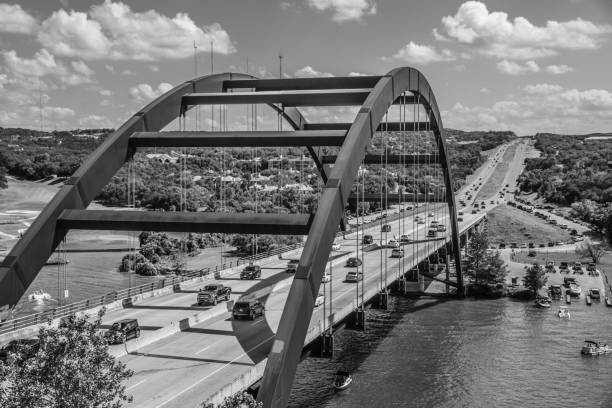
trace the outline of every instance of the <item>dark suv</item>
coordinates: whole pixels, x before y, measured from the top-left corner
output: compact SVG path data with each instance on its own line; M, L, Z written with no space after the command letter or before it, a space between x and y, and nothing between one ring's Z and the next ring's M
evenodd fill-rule
M111 344L125 343L128 340L132 338L138 338L140 335L140 330L137 319L123 319L112 324L111 328L105 333L105 337L108 343Z
M249 265L241 271L240 275L240 279L254 279L261 278L261 267L258 265Z
M353 257L349 258L348 258L345 265L347 267L356 267L362 264L362 262L360 259Z
M382 224L381 231L383 232L387 232L391 231L391 226L388 224L384 224L383 226Z
M215 305L222 300L229 300L231 293L231 288L220 284L209 284L199 291L197 298L198 305L212 304Z
M233 319L248 318L254 320L256 317L264 315L265 308L259 300L254 299L252 300L241 300L235 303L233 307L232 313Z
M362 244L372 244L373 242L373 236L371 235L364 235L362 240Z

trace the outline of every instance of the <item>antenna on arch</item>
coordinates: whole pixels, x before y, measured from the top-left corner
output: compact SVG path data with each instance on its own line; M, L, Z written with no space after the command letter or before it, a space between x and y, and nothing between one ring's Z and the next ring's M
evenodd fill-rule
M194 78L197 77L198 73L197 59L197 45L195 40L193 41L194 55Z
M282 62L283 58L282 51L281 49L278 56L279 60L279 78L282 79Z

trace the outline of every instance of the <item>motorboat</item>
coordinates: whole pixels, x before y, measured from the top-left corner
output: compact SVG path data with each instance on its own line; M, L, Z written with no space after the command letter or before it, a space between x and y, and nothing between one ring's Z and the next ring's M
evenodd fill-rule
M581 354L584 355L591 356L605 354L612 352L612 348L606 344L602 344L598 342L590 340L586 340L581 350Z
M539 298L540 299L536 299L535 304L536 307L543 308L550 308L551 306L549 301L545 299Z
M612 298L608 296L606 296L605 299L606 306L611 307L612 307Z
M338 390L343 390L349 387L352 382L352 378L349 372L344 370L338 370L335 375L333 384L335 389Z
M58 265L62 265L70 263L70 260L68 259L64 259L59 257L55 257L57 258L50 259L44 264L47 266Z
M38 289L28 295L28 300L31 302L47 300L49 300L52 298L51 295L45 292L41 289Z
M559 309L558 313L558 317L561 318L565 318L569 319L570 317L570 313L567 307L561 306Z

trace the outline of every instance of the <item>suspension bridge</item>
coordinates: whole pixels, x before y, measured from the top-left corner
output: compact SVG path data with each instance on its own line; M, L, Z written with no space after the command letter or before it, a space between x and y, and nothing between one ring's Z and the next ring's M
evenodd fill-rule
M127 390L135 393L135 406L191 406L206 398L217 401L227 394L255 385L265 407L287 406L297 365L307 349L315 355L330 356L333 352L333 332L340 327L366 329L365 306L386 307L389 289L405 292L422 290L433 281L446 291L462 295L465 290L460 252L470 232L481 224L484 213L465 214L458 220L454 187L441 118L433 91L424 76L414 68L397 68L382 76L285 79L258 79L248 74L228 73L203 76L181 84L144 107L107 138L63 186L0 265L0 303L15 306L53 253L61 250L69 230L160 231L176 233L267 234L306 236L302 246L258 261L263 268L262 280L239 281L235 267L170 285L173 291L154 298L128 292L124 299L105 299L67 310L71 313L117 301L121 306L109 312L105 321L137 316L146 335L126 348L126 363L137 372ZM222 204L216 212L187 211L186 164L193 149L243 148L256 150L264 147L277 149L282 159L284 147L300 148L307 152L319 175L320 190L313 213L264 212L261 207L252 212L230 212L226 206L225 187L221 181L217 193ZM128 210L92 210L87 207L122 166L128 166L128 207L135 207L133 157L150 148L181 148L180 204L177 212L163 212L132 208ZM195 290L206 279L225 281L234 291L233 299L259 299L266 307L263 319L248 323L231 320L224 304L203 310L193 307ZM354 114L352 122L315 121L321 110L341 107ZM356 283L345 282L346 258L357 258ZM16 336L30 331L7 322L2 336ZM277 119L275 124L260 123L258 109L267 109ZM286 258L299 259L294 276L285 274ZM282 201L283 189L279 185L272 200ZM365 212L370 206L377 208L378 220ZM222 176L230 165L222 156ZM190 384L176 385L189 377ZM172 365L174 375L163 369Z

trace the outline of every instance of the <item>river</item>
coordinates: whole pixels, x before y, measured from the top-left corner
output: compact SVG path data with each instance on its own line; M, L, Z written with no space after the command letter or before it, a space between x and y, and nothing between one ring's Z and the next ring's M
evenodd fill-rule
M344 330L337 334L334 359L307 358L299 366L290 403L290 407L511 407L612 407L612 390L609 385L612 374L612 355L581 357L580 350L583 340L591 338L612 344L612 309L597 301L589 308L582 299L569 306L572 315L570 320L559 319L556 314L560 302L554 302L550 310L535 308L532 303L505 298L497 300L413 299L395 297L390 299L390 311L369 310L366 332ZM330 384L337 368L348 368L353 374L353 385L345 391L335 392Z

